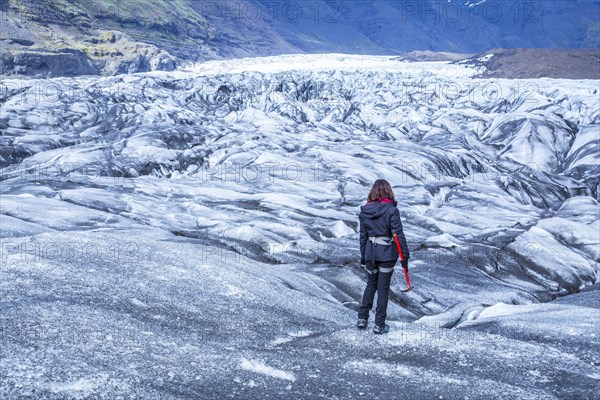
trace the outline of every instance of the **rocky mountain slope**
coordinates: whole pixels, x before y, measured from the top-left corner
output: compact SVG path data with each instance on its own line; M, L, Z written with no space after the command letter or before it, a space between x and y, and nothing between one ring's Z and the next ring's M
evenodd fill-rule
M461 59L457 62L482 68L481 77L489 78L520 79L553 78L584 79L600 80L600 49L573 49L569 50L557 49L494 49L475 56Z
M263 0L232 1L186 0L127 0L123 1L63 0L1 0L0 5L2 20L0 27L0 74L7 75L15 74L38 77L95 74L109 75L156 70L172 70L176 64L212 59L295 53L315 53L336 52L366 54L401 54L413 51L479 53L494 48L600 48L599 38L600 4L597 0L518 1L514 2L464 1L412 1L389 0L291 2Z

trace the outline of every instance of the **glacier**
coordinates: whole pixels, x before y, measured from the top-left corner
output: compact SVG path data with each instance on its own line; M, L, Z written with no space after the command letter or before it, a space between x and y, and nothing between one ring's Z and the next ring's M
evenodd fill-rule
M178 71L34 80L4 79L0 85L0 295L0 397L57 399L110 398L176 399L254 398L397 398L398 394L425 399L452 398L593 399L600 385L600 207L600 86L598 80L516 79L479 79L477 68L444 62L409 63L391 57L328 54L266 57L190 64ZM394 188L411 252L412 292L404 292L403 274L395 272L389 311L390 334L380 337L354 330L355 316L366 278L359 266L358 212L374 179L387 178Z

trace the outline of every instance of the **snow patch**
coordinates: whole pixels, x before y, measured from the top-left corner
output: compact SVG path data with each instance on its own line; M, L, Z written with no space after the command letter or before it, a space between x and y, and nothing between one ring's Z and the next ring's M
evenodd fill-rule
M295 376L291 373L278 369L269 366L257 360L252 360L244 358L241 362L241 368L245 370L257 373L279 379L292 381L292 382L296 380Z
M424 244L430 247L439 247L449 249L455 248L460 246L460 241L455 238L450 234L446 233L444 234L430 237L425 240Z
M333 224L332 232L333 234L336 238L354 234L355 232L347 225L342 221L340 220Z
M83 377L76 380L63 382L55 382L50 385L49 390L54 393L62 393L76 399L81 399L86 398L94 392L100 385L104 384L108 377L107 375L96 377Z
M148 307L146 303L143 302L136 298L131 298L130 301L130 303L134 305L139 307L146 308Z
M272 346L276 346L290 342L297 338L307 337L313 334L313 332L312 331L304 330L300 330L302 331L289 332L287 337L282 337L274 339L271 343Z
M454 64L444 61L411 63L398 61L395 57L385 56L373 56L342 54L313 54L307 55L296 54L290 55L259 57L254 57L232 60L215 60L201 63L182 68L177 74L184 76L188 73L193 73L199 76L206 76L246 72L277 73L293 71L340 71L349 72L362 71L401 72L408 75L428 76L432 74L448 76L453 78L462 77L467 78L475 75L478 71L467 66ZM167 75L167 74L155 71L152 75ZM174 75L170 71L168 75Z

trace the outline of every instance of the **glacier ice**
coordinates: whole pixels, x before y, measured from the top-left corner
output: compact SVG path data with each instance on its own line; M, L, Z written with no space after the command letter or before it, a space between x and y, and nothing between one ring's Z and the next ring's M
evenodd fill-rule
M401 390L412 396L498 398L509 392L520 398L590 397L598 383L598 358L599 195L598 153L600 112L597 80L490 80L471 78L477 72L459 64L402 62L384 57L321 55L216 61L169 73L159 72L110 77L59 78L41 81L8 79L0 85L1 310L0 397L81 398L88 396L161 398L254 398L287 394L300 398L351 397L360 391L372 396L377 387L391 395ZM411 251L413 293L402 293L403 277L395 273L389 314L393 330L388 337L373 339L352 329L365 278L358 266L357 212L372 182L382 176L394 186ZM503 373L492 366L500 359L507 366ZM564 370L574 378L563 381Z

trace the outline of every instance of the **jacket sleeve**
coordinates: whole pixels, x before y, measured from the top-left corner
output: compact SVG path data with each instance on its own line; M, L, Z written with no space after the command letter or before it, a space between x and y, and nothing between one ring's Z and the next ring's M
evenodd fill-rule
M390 223L391 235L396 234L400 243L401 249L405 260L408 260L410 257L410 253L404 233L399 211L395 206L393 211L390 217ZM395 242L393 245L395 246Z
M359 235L360 241L361 263L362 264L366 264L365 255L366 244L368 239L368 235L364 222L364 218L361 213L360 215L359 213L359 227L360 231Z

